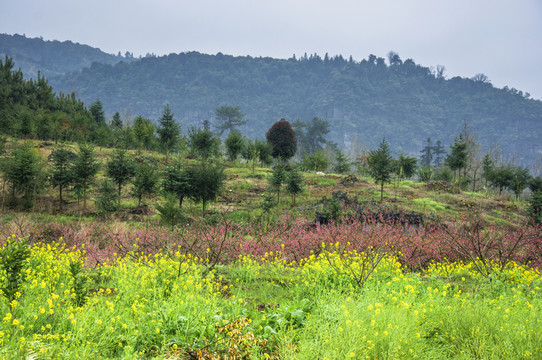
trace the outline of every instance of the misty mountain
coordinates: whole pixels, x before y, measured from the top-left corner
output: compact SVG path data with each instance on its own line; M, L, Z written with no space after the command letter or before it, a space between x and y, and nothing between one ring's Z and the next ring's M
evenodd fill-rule
M6 54L13 59L18 68L20 68L26 78L37 79L38 70L44 77L49 78L88 67L94 62L106 64L115 64L121 61L131 61L133 59L128 52L128 57L108 54L99 49L69 41L46 41L41 38L28 38L23 35L14 35L0 34L0 56L3 60Z
M100 99L108 116L118 111L128 119L140 115L156 120L167 102L185 131L191 126L199 126L206 120L214 120L214 110L221 105L240 106L249 122L240 130L250 137L263 137L267 129L281 117L291 121L298 118L306 122L316 116L331 122L329 138L348 152L360 147L373 148L385 137L395 153L403 152L418 156L428 137L448 146L459 133L466 121L485 151L495 144L499 145L505 156L511 156L520 164L531 164L542 152L542 103L513 88L496 89L482 73L471 79L458 77L447 79L445 73L417 64L412 59L402 60L397 53L388 59L370 55L360 62L338 56L334 57L313 55L287 59L236 57L222 54L208 55L195 52L190 52L157 57L147 57L129 62L106 63L93 62L89 67L48 78L54 90L69 93L73 92L87 104Z

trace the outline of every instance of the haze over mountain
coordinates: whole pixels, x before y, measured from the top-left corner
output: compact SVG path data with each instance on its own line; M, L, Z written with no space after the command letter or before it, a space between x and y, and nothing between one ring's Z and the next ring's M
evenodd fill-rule
M0 53L5 51L25 73L40 68L55 90L68 93L74 91L87 105L100 98L108 115L119 112L133 116L143 115L156 121L167 101L186 132L187 127L201 125L204 120L213 120L214 109L224 104L240 106L249 121L241 130L250 137L262 137L273 122L283 117L291 121L299 118L306 121L317 115L331 123L329 138L348 151L361 145L373 149L385 136L395 153L404 152L417 155L428 137L441 141L447 146L458 135L466 121L485 151L494 144L499 144L505 155L513 156L518 163L531 164L542 151L539 140L542 136L542 102L530 99L528 94L512 88L497 89L482 73L471 79L456 77L446 79L446 73L423 66L392 52L386 58L370 55L360 62L335 56L313 54L286 60L268 58L236 57L221 54L209 55L193 52L135 59L105 54L96 49L71 43L46 42L19 37L24 51L13 45L6 51L4 35L0 44ZM49 54L55 53L59 62L51 67ZM75 68L77 63L87 64L96 61L88 67Z
M106 64L115 64L121 61L129 61L133 59L119 55L107 54L99 49L69 41L46 41L41 38L27 38L26 36L15 34L16 35L0 34L0 54L2 58L6 55L12 57L18 67L20 67L25 77L30 78L36 78L38 71L47 78L88 67L94 62Z

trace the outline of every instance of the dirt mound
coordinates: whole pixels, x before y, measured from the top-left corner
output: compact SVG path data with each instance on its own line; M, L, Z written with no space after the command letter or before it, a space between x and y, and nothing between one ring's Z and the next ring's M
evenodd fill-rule
M460 192L459 188L456 186L449 183L445 181L439 180L435 181L433 181L428 183L424 185L424 188L428 190L435 191L444 192L454 194L459 194Z
M359 180L356 176L352 175L348 175L340 180L339 183L344 186L350 185L355 183L359 181Z

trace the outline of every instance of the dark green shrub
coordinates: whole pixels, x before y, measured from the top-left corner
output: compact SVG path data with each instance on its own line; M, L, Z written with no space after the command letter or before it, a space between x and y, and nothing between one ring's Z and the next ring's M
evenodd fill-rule
M99 215L104 216L119 209L118 202L118 194L112 182L106 179L104 179L99 185L98 189L98 193L96 197L95 204Z

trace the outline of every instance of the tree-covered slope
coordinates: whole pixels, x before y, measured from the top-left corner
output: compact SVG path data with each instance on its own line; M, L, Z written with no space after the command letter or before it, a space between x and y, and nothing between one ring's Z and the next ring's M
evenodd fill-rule
M455 78L447 79L409 59L389 65L383 59L372 56L360 62L347 61L340 57L322 59L316 55L309 58L283 60L268 58L236 57L219 54L209 55L191 52L159 57L150 57L129 63L121 63L114 65L95 64L78 72L51 79L51 84L59 91L73 90L87 103L100 98L109 114L127 109L132 115L139 114L156 119L165 102L169 103L177 118L186 126L213 118L214 109L222 104L238 105L247 115L248 123L243 130L247 135L261 137L267 128L279 118L309 120L315 115L332 122L330 137L342 147L347 148L360 141L368 147L374 147L386 136L395 151L417 153L428 136L449 145L467 120L471 130L478 133L478 140L486 149L497 142L506 153L514 156L519 161L531 161L540 150L539 139L542 134L542 102L530 99L515 89L497 89L482 77L478 79Z
M3 59L6 55L13 59L16 65L23 73L27 77L37 79L37 75L38 71L47 78L57 75L63 74L88 67L94 62L109 64L115 64L121 61L129 61L132 59L116 55L107 54L96 48L81 44L68 41L46 41L40 38L28 38L23 35L14 34L16 35L0 34L0 57Z
M97 49L69 42L45 41L17 36L0 35L0 52L13 57L17 68L21 67L26 77L40 69L56 92L74 93L87 104L100 99L108 116L116 113L147 116L156 121L166 101L185 130L190 126L214 119L214 110L221 105L239 106L249 122L240 130L252 137L262 137L267 129L279 118L309 120L316 115L332 123L329 137L345 150L362 147L374 148L385 136L394 152L419 153L428 137L442 141L446 148L462 128L464 121L468 122L470 130L476 132L484 151L497 143L505 154L512 156L520 163L530 164L542 151L539 139L542 135L542 102L532 99L516 89L496 89L483 75L472 79L456 77L447 79L438 72L417 64L411 59L403 61L397 56L387 61L372 55L360 62L334 57L304 56L299 59L284 59L236 57L221 54L209 55L191 52L158 57L147 57L130 62L121 60L134 60L106 54ZM32 65L28 66L25 59L32 59Z

